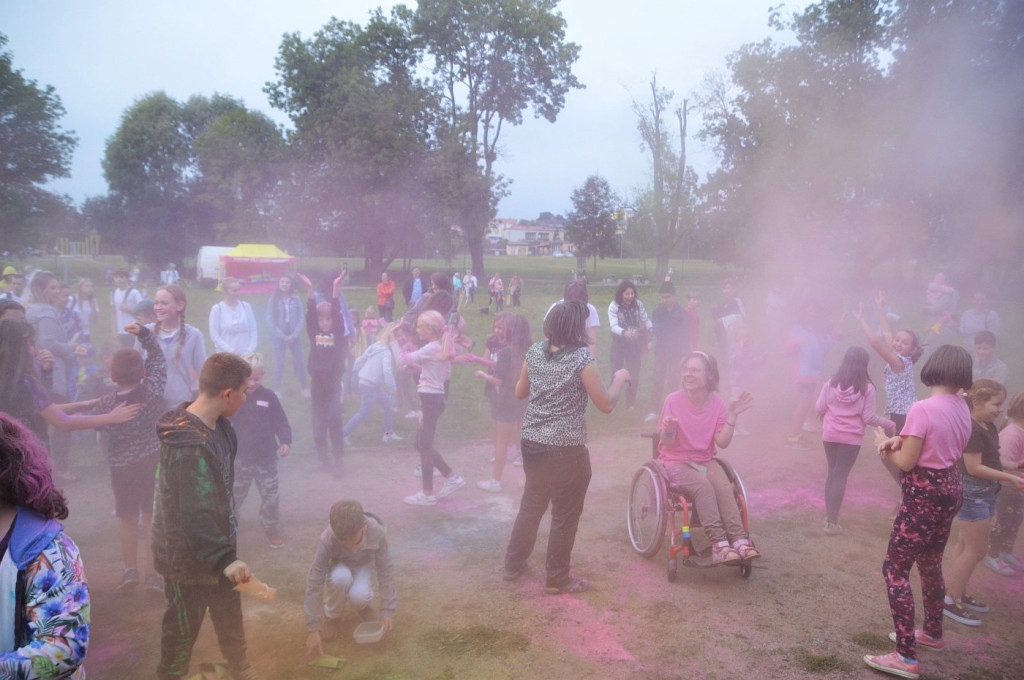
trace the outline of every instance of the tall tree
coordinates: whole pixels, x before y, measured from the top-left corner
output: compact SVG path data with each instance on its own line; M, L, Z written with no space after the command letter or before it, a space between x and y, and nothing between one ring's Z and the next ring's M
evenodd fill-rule
M618 225L615 218L615 214L619 201L604 178L593 174L586 179L583 185L573 191L571 197L573 209L567 217L566 237L574 243L579 257L592 257L595 272L597 257L617 253L619 245L617 235Z
M72 133L61 128L59 122L66 112L53 86L40 86L33 80L26 79L21 70L13 68L13 55L3 48L8 42L6 36L0 33L0 225L5 249L35 244L39 217L63 213L68 208L66 199L52 195L41 187L51 179L68 176L71 157L77 141Z
M469 151L489 192L486 203L476 191L464 197L465 208L460 223L471 255L473 270L482 277L484 239L498 200L503 195L505 184L495 170L503 124L517 125L522 122L524 110L532 109L535 115L553 122L563 107L566 95L571 89L583 87L571 72L579 54L579 46L565 40L565 21L557 8L557 0L421 0L417 3L416 32L424 40L434 64L434 72L442 87L447 125L454 139Z
M263 241L272 242L285 235L277 202L284 163L285 144L280 129L263 113L237 108L225 112L204 126L192 142L198 174L201 180L195 191L196 200L208 204L216 216L213 227L219 242L239 242L256 237Z
M371 270L384 267L422 240L420 228L431 205L426 193L436 117L436 92L414 75L423 55L419 42L411 32L411 13L403 6L394 7L389 17L377 9L365 26L333 19L307 41L298 34L285 35L275 64L279 79L265 86L272 105L288 113L296 129L289 139L298 179L289 202L297 210L288 213L304 223L306 239L329 247L362 246Z
M108 142L103 164L110 195L89 205L89 211L107 239L117 243L124 253L139 256L152 264L181 258L203 243L228 243L267 232L260 220L271 219L263 213L270 210L280 135L266 117L248 111L240 101L225 95L193 96L182 104L161 91L140 98L123 114L120 126Z
M851 272L860 269L878 255L878 202L883 181L880 170L892 161L890 148L878 142L887 136L887 110L880 98L885 88L880 59L888 44L885 3L875 0L823 0L786 19L776 7L770 16L770 25L793 36L780 44L770 39L746 45L729 57L730 83L718 78L709 79L698 101L705 122L699 137L713 143L721 159L721 168L710 176L704 188L707 236L719 259L749 264L773 261L784 266L799 258L811 267L828 262L849 263Z
M670 258L683 240L693 232L695 219L694 206L695 175L687 167L686 145L688 108L686 100L669 114L674 96L672 92L658 86L656 76L652 76L650 84L650 102L633 102L633 109L637 119L637 126L643 145L651 155L651 184L648 199L641 204L641 222L648 221L652 227L657 250L656 261L656 274L661 278L667 271ZM673 147L672 122L668 115L673 115L677 126L678 152Z

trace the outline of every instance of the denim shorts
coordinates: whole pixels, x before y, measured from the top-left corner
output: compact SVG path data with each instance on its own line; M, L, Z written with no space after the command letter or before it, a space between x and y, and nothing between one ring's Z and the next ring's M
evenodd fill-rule
M1000 487L999 482L991 480L983 480L964 473L962 477L963 487L963 504L957 516L960 521L973 522L987 520L995 516L997 494Z

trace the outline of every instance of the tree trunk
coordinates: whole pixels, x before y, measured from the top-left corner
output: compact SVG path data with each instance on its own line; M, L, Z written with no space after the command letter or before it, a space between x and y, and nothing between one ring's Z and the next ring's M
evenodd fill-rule
M484 268L483 251L483 244L484 240L482 232L479 236L475 235L466 241L470 253L472 270L478 281L482 282L486 281Z

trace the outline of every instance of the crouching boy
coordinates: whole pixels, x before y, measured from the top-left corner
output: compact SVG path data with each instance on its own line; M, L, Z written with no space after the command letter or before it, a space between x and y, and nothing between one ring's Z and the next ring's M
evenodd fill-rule
M361 504L354 500L340 500L331 507L329 525L321 534L314 559L308 574L304 608L308 631L306 653L309 658L322 654L322 642L338 636L340 618L347 599L364 621L375 620L372 604L374 596L372 578L376 570L381 597L381 621L386 632L391 631L396 605L393 564L388 549L384 524L377 516L364 512Z
M235 433L227 418L235 414L245 401L250 366L234 354L215 353L206 360L199 374L199 393L195 400L163 414L156 430L161 441L152 536L155 569L164 577L167 604L162 623L161 657L156 676L163 680L187 677L193 646L208 608L232 680L258 680L247 659L240 596L233 586L251 580L249 566L237 557L237 528L232 495L234 457L238 446Z

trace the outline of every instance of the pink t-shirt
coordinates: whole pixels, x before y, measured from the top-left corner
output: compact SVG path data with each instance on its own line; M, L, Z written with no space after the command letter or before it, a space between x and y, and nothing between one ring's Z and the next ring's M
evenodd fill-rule
M914 436L924 440L917 465L924 468L944 469L954 465L961 455L971 433L971 419L969 409L964 399L957 395L942 394L933 396L913 404L909 410L905 424L901 433L901 437Z
M674 437L668 439L661 437L659 445L659 459L666 464L689 462L703 463L712 459L716 453L714 439L715 435L725 424L728 412L727 405L718 393L712 393L707 403L698 407L689 400L682 389L668 395L664 403L659 422L670 416L679 420Z
M1001 463L1005 469L1019 469L1024 468L1024 429L1011 421L999 434L999 443Z

